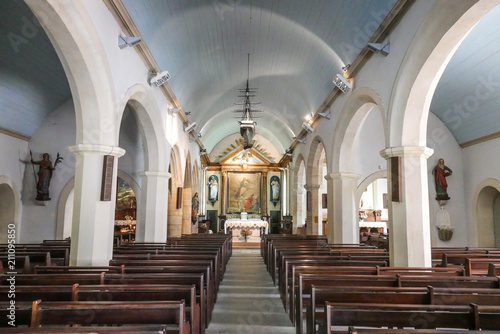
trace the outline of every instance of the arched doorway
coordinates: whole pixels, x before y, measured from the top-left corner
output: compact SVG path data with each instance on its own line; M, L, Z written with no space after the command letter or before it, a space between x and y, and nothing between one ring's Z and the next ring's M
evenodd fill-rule
M478 246L483 247L500 247L500 193L499 188L489 185L482 188L477 196L476 211L477 226Z
M15 194L13 188L9 184L5 183L1 183L1 178L0 181L0 243L5 244L7 243L9 235L8 230L16 230L12 227L15 227L16 219L15 221L16 213L16 201Z

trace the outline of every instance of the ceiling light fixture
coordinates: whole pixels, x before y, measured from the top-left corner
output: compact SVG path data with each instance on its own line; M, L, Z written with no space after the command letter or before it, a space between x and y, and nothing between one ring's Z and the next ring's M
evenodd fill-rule
M309 133L311 133L315 130L306 122L303 122L302 127L305 130Z
M143 42L143 41L141 37L131 37L123 36L119 35L118 40L118 45L120 49L123 49L128 46L128 47L132 47Z
M297 142L302 144L306 144L306 139L305 138L300 140L298 139L296 140Z
M172 115L177 113L181 111L183 109L181 108L168 108L167 111L169 115Z
M154 76L151 78L149 82L150 86L155 88L160 86L166 83L170 78L171 77L168 71L164 71L162 72L157 74L153 73Z
M339 74L337 74L335 78L332 81L344 94L348 92L352 87L351 83L348 82L346 78Z
M329 111L326 113L318 113L318 114L320 117L328 119L328 120L331 119L331 112Z
M371 51L375 53L379 53L385 56L387 56L390 52L390 43L385 44L381 43L368 43L367 48Z
M346 65L342 67L342 69L345 73L351 66L351 64L346 64Z
M194 122L189 124L188 124L184 130L187 133L191 132L195 128L197 124Z

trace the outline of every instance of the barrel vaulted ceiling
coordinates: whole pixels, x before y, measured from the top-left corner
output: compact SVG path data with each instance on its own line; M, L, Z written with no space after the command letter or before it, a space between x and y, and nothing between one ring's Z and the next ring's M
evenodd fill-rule
M353 62L394 4L395 0L154 0L121 0L160 68L169 72L171 77L168 83L185 112L190 112L189 120L196 123L196 131L201 133L203 145L210 151L220 140L239 131L235 103L242 103L239 90L245 87L248 75L250 87L256 88L253 109L263 111L255 114L257 123L256 132L273 142L282 154L300 131L304 116L318 111L334 88L332 80L337 73L342 73L342 67ZM0 112L0 128L30 137L47 115L71 97L66 77L52 45L22 0L0 1ZM500 132L500 113L498 109L500 94L500 47L499 10L495 10L477 25L456 52L439 83L430 108L450 129L460 144ZM26 34L26 26L33 29Z

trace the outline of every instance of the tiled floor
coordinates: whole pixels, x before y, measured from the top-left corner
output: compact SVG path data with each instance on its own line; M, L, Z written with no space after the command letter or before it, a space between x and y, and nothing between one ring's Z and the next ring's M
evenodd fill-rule
M259 249L233 249L233 253L228 265L222 282L210 325L206 332L208 334L280 334L296 333L284 309L280 298L278 289L274 286L261 257Z

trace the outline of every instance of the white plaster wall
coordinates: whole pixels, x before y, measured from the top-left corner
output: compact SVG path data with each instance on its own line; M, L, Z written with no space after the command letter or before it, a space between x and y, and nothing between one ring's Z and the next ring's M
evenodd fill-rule
M126 150L125 155L118 159L118 168L126 173L130 176L141 186L142 177L140 176L140 172L144 171L144 151L142 139L140 135L138 126L134 115L131 111L127 109L123 116L120 130L119 145L122 148Z
M471 245L468 241L468 226L466 214L470 207L467 203L464 194L464 172L466 169L463 164L462 150L449 130L434 114L430 113L428 122L427 133L427 146L434 149L434 153L428 160L428 178L429 200L432 246L462 246ZM436 214L439 209L438 203L435 199L435 185L432 170L437 163L439 158L443 158L446 164L454 173L447 178L448 188L448 192L450 199L444 209L450 214L451 223L455 228L453 236L450 241L442 241L437 237L436 220Z
M43 152L49 153L51 161L55 163L57 152L64 159L56 168L53 174L49 190L51 200L45 205L41 202L35 200L36 194L36 183L31 164L27 165L23 175L22 206L23 216L20 237L20 242L26 243L35 242L40 242L45 239L56 239L56 225L58 202L62 190L69 180L74 177L75 159L74 155L68 151L68 147L75 144L75 131L76 127L73 101L69 100L54 111L43 121L31 138L27 154L32 150L34 160L41 160ZM35 164L35 171L38 172L38 166Z
M489 141L471 146L463 149L463 168L465 188L465 214L467 225L468 241L470 245L477 246L477 239L475 227L477 220L476 214L474 210L475 193L480 190L479 187L481 183L488 179L500 180L500 139L497 138ZM493 233L493 231L479 231L479 233Z
M26 169L30 168L28 142L24 140L19 139L0 133L0 156L2 156L0 167L0 175L6 178L15 185L17 192L16 198L21 199L22 197L23 183L23 177ZM22 209L20 205L15 216L17 218L16 239L19 242L21 234L22 216ZM32 185L34 190L35 185L34 182Z
M383 125L381 114L376 107L370 110L366 116L355 138L353 149L355 153L355 164L353 172L359 175L358 185L371 174L380 170L387 170L387 163L385 159L380 156L379 152L385 148Z

